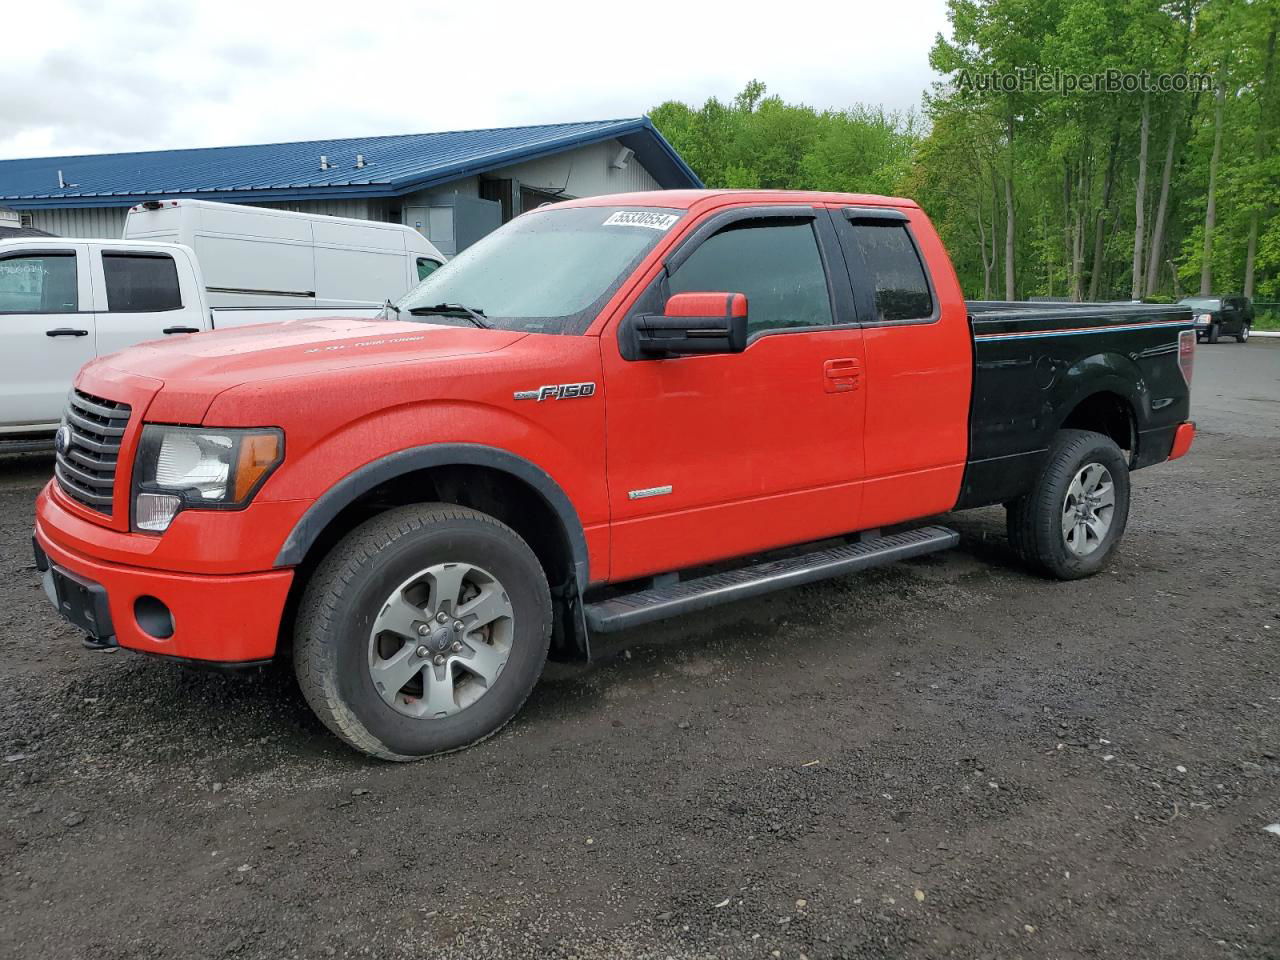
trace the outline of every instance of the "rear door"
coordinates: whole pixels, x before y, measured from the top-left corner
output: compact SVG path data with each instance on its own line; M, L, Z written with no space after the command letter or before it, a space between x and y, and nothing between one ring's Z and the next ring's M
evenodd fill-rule
M947 255L929 221L918 208L847 208L833 210L865 337L866 366L865 477L862 523L865 528L879 527L948 510L957 502L967 457L969 404L973 372L973 349L966 308ZM929 263L941 265L937 271L928 270Z
M621 356L615 324L602 337L607 410L606 441L611 523L611 579L621 580L857 529L862 456L862 336L853 316L849 286L829 216L822 208L767 206L712 214L668 257L666 267L631 307L632 312L660 312L670 294L690 292L740 293L746 295L750 338L744 353L630 360Z
M68 391L79 369L95 357L95 326L86 245L70 243L53 247L16 248L0 254L0 427L41 426L57 423L64 408Z
M195 274L184 252L113 246L95 248L92 268L97 314L97 351L99 355L110 354L141 342L199 331L208 325L201 313L202 298L196 287Z

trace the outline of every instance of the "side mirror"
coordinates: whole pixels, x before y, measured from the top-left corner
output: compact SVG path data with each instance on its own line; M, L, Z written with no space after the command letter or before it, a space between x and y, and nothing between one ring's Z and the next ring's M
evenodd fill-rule
M714 292L689 292L677 294L669 298L661 315L651 314L632 315L624 322L622 343L625 355L629 360L667 356L743 352L747 342L747 297L740 293Z

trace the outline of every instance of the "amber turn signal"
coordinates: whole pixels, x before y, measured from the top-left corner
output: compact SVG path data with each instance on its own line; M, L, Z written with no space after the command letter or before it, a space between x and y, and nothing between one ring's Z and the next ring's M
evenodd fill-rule
M280 461L280 436L274 432L258 434L249 434L242 437L235 471L234 498L236 502L244 502L262 479Z

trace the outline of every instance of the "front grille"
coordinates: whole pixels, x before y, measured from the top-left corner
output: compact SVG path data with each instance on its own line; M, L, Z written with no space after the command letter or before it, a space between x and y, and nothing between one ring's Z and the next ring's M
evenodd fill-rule
M130 405L74 390L70 396L65 421L70 433L68 442L56 454L55 475L63 492L84 505L107 516L112 514L114 488L119 452L131 413Z

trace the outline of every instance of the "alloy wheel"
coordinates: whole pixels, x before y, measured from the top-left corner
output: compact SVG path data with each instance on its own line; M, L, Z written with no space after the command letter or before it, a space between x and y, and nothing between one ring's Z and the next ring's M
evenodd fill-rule
M1103 544L1111 527L1115 509L1115 488L1110 471L1099 463L1088 463L1081 467L1072 480L1063 502L1061 527L1065 545L1070 552L1081 557L1090 555Z
M511 653L514 619L512 604L502 584L489 572L468 563L440 563L421 570L402 583L384 602L369 634L368 667L373 684L384 702L399 713L418 719L435 719L453 715L469 707L493 688Z

